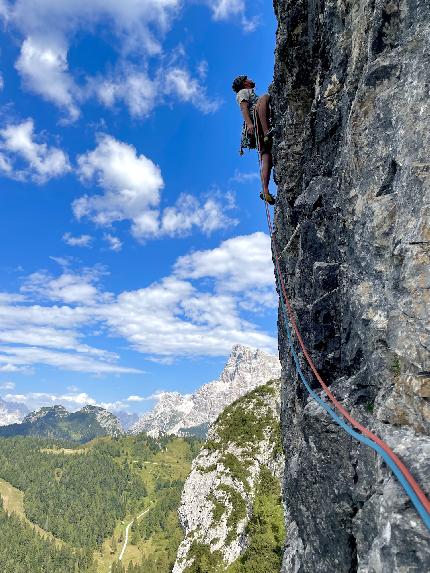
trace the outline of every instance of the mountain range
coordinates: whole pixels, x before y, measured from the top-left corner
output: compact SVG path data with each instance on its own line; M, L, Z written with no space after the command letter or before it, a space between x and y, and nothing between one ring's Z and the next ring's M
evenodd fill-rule
M136 434L143 431L155 437L161 434L196 435L200 437L206 435L209 424L213 422L222 411L226 407L245 394L272 379L280 378L281 367L278 358L261 350L235 344L232 349L230 356L219 379L201 386L195 393L185 395L175 392L164 392L159 395L157 404L152 410L143 415L137 423L131 428L130 432Z
M165 434L188 435L206 437L209 426L226 407L245 394L270 380L279 378L281 369L278 358L263 351L240 345L235 345L219 378L202 386L192 394L181 394L177 392L163 392L158 395L158 401L154 408L140 418L136 415L122 412L113 414L98 406L86 406L76 412L70 412L61 405L43 407L31 413L22 405L0 400L0 437L19 436L32 436L61 439L82 443L103 435L117 436L126 432L133 434L145 432L154 437Z

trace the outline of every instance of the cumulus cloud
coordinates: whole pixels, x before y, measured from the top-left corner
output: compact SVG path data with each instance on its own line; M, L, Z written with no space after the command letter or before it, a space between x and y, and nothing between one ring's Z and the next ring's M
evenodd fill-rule
M86 247L90 247L93 239L93 237L89 235L85 234L78 236L72 236L70 232L68 232L63 235L62 240L70 246Z
M101 103L109 108L113 107L119 102L124 102L133 117L144 117L148 116L160 99L159 85L156 79L151 79L144 71L127 69L119 73L116 77L106 78L95 78L90 81L89 87L90 93L93 92Z
M65 271L59 277L55 277L44 271L33 273L27 278L24 284L21 288L21 293L31 293L50 300L59 301L70 304L71 303L89 304L94 302L99 296L99 292L96 285L100 276L100 270L94 268L90 269L85 269L79 274Z
M15 389L15 383L10 381L8 381L0 383L0 389L3 390L11 390Z
M80 116L79 106L88 97L94 95L109 108L117 102L124 102L133 116L144 117L149 113L156 103L160 103L165 95L175 95L179 100L189 102L205 113L216 110L220 102L210 99L196 77L192 77L187 68L174 66L163 69L163 56L162 43L165 35L184 4L181 0L124 0L120 3L116 0L18 0L13 4L3 4L3 16L22 33L24 37L16 67L22 78L25 87L61 108L72 122ZM113 38L113 46L120 55L116 73L111 78L87 78L86 84L80 86L69 68L68 53L71 43L78 33L91 32L101 23L109 29L109 36ZM215 20L225 19L243 12L243 2L239 0L219 0L210 4ZM150 61L155 57L159 60L158 72L151 79L146 71ZM140 69L133 68L131 62L137 54L142 64Z
M33 365L42 364L65 370L97 374L130 373L136 373L141 372L137 369L122 367L116 364L111 364L107 362L90 358L80 353L71 353L47 349L39 346L37 347L3 346L0 350L0 364L6 362L18 365Z
M198 109L204 113L210 113L216 111L220 106L221 102L217 99L210 98L205 88L198 79L191 76L188 70L177 67L172 67L165 72L164 77L164 94L175 94L181 101L193 103Z
M49 146L45 143L38 143L34 130L34 123L31 118L21 123L8 125L0 131L0 169L5 175L23 179L29 178L38 183L43 183L50 179L63 175L71 170L67 155L59 148ZM24 166L15 164L19 160L24 163Z
M238 221L229 217L226 213L230 210L234 208L234 197L229 193L225 194L223 202L217 192L211 196L207 197L202 204L195 196L187 194L181 194L173 207L166 207L162 213L162 217L160 235L176 236L187 235L194 227L203 231L204 233L209 234L216 230L230 227L236 225Z
M4 398L8 401L23 404L30 410L36 410L44 406L62 405L71 410L76 410L81 408L86 405L95 405L97 404L96 400L86 393L60 393L60 394L44 392L30 392L23 394L7 394Z
M132 231L135 236L143 236L153 233L154 220L157 216L157 212L153 210L158 206L160 199L160 192L164 185L159 167L143 155L138 155L136 149L131 145L116 140L112 137L107 135L101 135L95 150L78 157L79 173L83 181L96 181L97 185L103 189L103 194L91 196L86 195L76 200L73 204L73 211L77 218L87 217L100 225L110 225L113 221L132 220Z
M229 20L233 18L239 19L241 23L244 32L253 32L258 25L258 18L250 19L246 17L246 4L245 0L207 0L207 2L212 11L213 17L214 20L219 21Z
M245 292L250 289L272 287L274 282L273 267L271 256L270 238L264 232L257 232L250 235L238 236L222 242L220 246L211 250L204 250L180 257L175 265L175 273L179 278L198 279L209 277L216 279L220 288L227 291L240 292Z
M143 154L139 154L134 146L119 141L108 135L99 135L96 149L78 157L78 172L83 182L95 182L97 186L103 190L102 194L91 195L87 194L75 200L71 205L76 219L88 218L100 226L109 226L118 221L130 221L132 235L138 239L143 239L162 236L181 236L189 234L194 227L208 234L218 229L222 229L235 225L237 221L227 216L226 212L234 208L233 196L227 192L222 199L217 191L200 200L188 194L182 194L173 206L166 207L162 212L159 207L164 181L159 167ZM121 245L116 241L110 243L118 250Z
M127 398L117 400L110 402L100 402L88 393L68 388L67 392L59 393L49 392L8 393L2 397L8 401L25 405L31 412L47 406L61 405L70 411L76 411L88 405L101 407L107 410L115 413L129 409L131 405L136 407L137 403L151 401L157 398L153 396L144 397L140 396L130 396ZM7 390L13 390L15 387L3 387ZM3 385L0 385L1 390Z
M257 172L242 172L237 169L236 168L234 175L230 178L230 182L231 181L242 184L247 184L256 180L260 179L260 174Z
M68 71L67 50L64 41L43 36L37 38L29 37L22 43L20 56L15 66L21 76L25 86L30 90L40 95L45 99L54 103L65 110L71 120L76 120L79 116L79 110L75 102L78 89Z
M212 10L214 19L217 20L224 20L236 15L242 15L245 10L245 4L244 0L209 0L209 4Z
M128 66L123 66L123 69L110 77L97 77L90 80L86 91L87 95L94 94L101 103L110 109L120 102L124 103L132 116L141 118L149 115L156 105L178 101L190 103L205 114L214 112L221 106L221 100L210 97L203 82L206 72L206 66L199 65L197 72L198 76L194 78L184 65L170 65L166 67L162 64L151 78L147 72Z
M18 366L14 364L9 363L5 363L5 364L0 365L0 372L11 373L20 373L29 374L33 372L31 368L27 366Z
M147 354L170 357L187 356L222 356L227 354L235 343L242 343L272 351L276 346L274 339L241 317L236 298L231 295L201 291L189 282L180 280L174 277L168 277L146 288L121 294L113 304L99 309L107 324L113 332L129 341L134 349Z
M79 101L83 96L82 90L78 88L68 68L68 51L70 43L77 33L83 30L92 31L96 25L102 22L106 23L115 39L115 47L124 54L131 52L138 52L142 55L152 56L161 52L160 41L181 4L180 0L146 0L139 2L132 0L94 0L90 2L83 0L17 0L13 5L9 5L1 11L24 35L24 39L16 66L23 79L25 86L64 110L72 121L79 116Z

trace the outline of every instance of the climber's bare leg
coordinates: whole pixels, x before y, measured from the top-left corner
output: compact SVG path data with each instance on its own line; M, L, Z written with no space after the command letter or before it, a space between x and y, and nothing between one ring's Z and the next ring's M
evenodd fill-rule
M260 154L261 158L262 171L261 176L264 196L269 196L269 185L271 173L272 165L272 154L268 152L264 152Z
M263 135L267 134L270 129L270 97L267 93L259 98L256 105L256 109L258 116L260 122L263 130Z

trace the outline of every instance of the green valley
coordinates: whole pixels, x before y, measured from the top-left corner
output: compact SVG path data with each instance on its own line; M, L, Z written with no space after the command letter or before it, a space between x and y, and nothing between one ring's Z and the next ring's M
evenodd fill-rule
M10 555L14 555L13 563L23 563L22 573L29 571L25 566L28 553L31 547L31 571L58 572L106 573L112 571L156 571L167 573L171 570L182 534L177 515L182 487L202 443L195 439L171 437L156 439L141 434L137 436L101 437L79 448L70 443L28 437L0 438L0 490L4 508L0 515L0 527L4 537L8 538L8 552L0 552L0 571L15 573L22 570L10 568Z

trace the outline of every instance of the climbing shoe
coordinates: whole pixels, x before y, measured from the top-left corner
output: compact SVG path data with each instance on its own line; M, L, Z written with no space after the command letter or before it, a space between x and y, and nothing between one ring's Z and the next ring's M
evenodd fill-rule
M262 191L260 194L260 198L264 201L265 201L270 205L274 205L276 201L272 194L270 192L265 196Z

